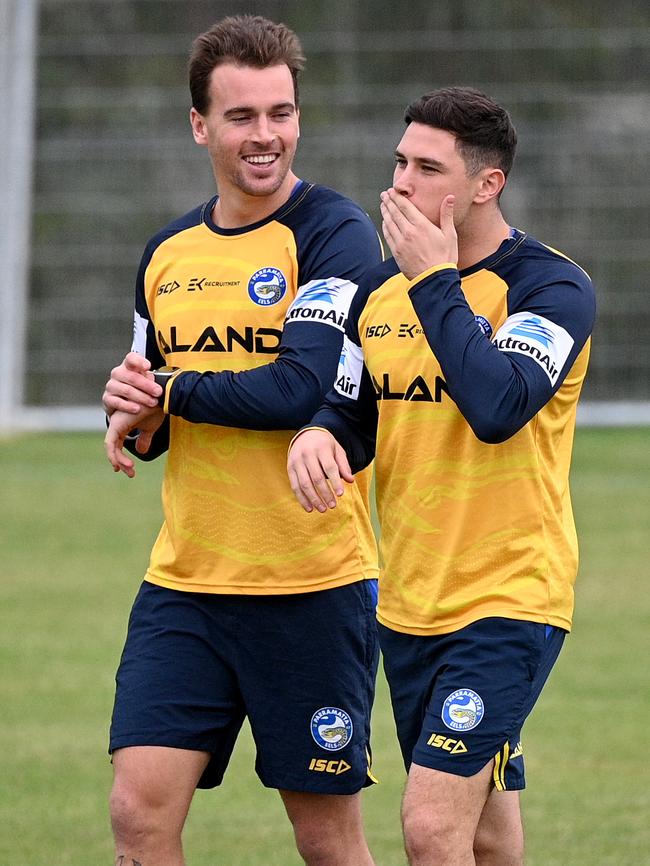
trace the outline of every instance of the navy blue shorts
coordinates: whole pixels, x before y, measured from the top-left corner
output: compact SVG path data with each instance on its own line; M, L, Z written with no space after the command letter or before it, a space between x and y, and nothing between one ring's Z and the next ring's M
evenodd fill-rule
M170 590L145 582L138 593L131 614L125 647L116 678L117 686L110 738L110 752L127 746L156 745L210 752L211 759L198 787L212 788L221 782L244 718L248 717L257 749L256 772L265 786L295 791L350 794L371 783L369 741L371 712L378 655L375 613L376 581L360 581L343 587L310 593L276 596L217 595Z
M411 763L465 777L474 775L494 759L494 785L499 790L518 790L526 787L521 735L522 725L532 709L559 654L566 632L560 628L504 618L485 618L453 633L433 636L419 636L400 633L379 625L379 636L401 750L407 770Z

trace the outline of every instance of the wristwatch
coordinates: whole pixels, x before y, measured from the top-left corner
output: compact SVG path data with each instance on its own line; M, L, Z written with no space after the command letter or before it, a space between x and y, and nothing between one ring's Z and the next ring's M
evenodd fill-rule
M158 399L159 406L164 407L167 387L170 380L180 369L179 367L165 366L153 371L154 381L164 389Z

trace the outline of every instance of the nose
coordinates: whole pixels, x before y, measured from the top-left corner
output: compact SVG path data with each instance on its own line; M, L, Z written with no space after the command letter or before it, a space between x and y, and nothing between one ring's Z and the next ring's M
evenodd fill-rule
M398 166L394 172L393 187L398 194L408 197L412 196L413 192L413 185L410 171L408 167L400 167Z
M252 136L255 141L264 142L269 142L275 137L271 130L269 120L265 115L258 116L254 127Z

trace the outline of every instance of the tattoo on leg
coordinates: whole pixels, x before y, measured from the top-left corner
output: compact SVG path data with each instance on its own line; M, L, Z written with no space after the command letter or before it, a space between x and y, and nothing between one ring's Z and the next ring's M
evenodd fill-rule
M115 866L127 866L127 858L123 855L119 855L116 860ZM132 866L142 866L141 862L134 859L131 859Z

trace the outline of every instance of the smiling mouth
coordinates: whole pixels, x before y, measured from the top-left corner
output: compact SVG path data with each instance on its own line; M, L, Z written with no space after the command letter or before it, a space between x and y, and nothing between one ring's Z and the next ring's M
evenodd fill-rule
M259 154L255 155L247 155L242 158L248 165L261 166L270 165L278 159L278 154Z

